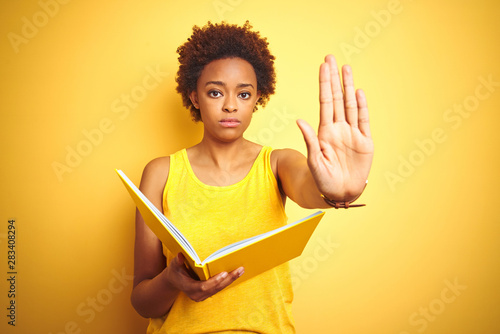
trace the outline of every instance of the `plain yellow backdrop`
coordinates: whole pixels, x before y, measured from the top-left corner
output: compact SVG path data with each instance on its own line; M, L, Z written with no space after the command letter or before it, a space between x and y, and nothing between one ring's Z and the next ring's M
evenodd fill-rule
M247 19L267 38L276 57L278 88L267 107L257 112L247 137L275 148L292 147L305 153L305 146L294 119L304 118L316 127L318 119L318 66L327 52L335 54L340 64L352 64L356 86L366 90L376 153L367 189L359 201L367 203L365 209L329 210L301 257L291 262L295 295L294 313L298 333L386 334L443 333L499 333L500 325L499 285L500 217L497 209L500 159L498 155L500 91L499 3L492 1L418 1L402 0L312 1L303 2L247 0L139 1L88 1L48 0L15 2L0 1L0 148L0 265L2 276L7 278L8 219L16 220L16 327L7 324L9 283L3 278L0 293L2 333L144 333L146 324L130 306L133 245L134 208L113 169L121 168L138 184L143 166L151 159L194 144L201 138L201 126L193 123L175 91L176 49L190 35L192 26L224 20L242 25ZM287 209L289 217L294 220L308 212L290 203Z

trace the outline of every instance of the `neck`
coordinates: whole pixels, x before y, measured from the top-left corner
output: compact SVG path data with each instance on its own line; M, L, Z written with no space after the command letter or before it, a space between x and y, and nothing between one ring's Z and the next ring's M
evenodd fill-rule
M229 142L214 141L204 137L200 143L195 146L199 157L209 163L222 169L229 169L233 164L239 160L239 157L248 156L247 152L253 144L242 137L235 141Z

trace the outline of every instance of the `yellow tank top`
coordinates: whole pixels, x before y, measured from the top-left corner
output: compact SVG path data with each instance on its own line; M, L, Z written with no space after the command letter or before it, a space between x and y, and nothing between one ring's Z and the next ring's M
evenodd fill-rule
M229 244L276 228L285 224L287 219L276 179L272 171L270 161L271 147L263 147L248 174L240 181L232 185L219 187L204 184L195 175L192 169L185 149L170 156L170 169L163 195L164 214L177 226L190 242L202 260L215 251ZM252 333L295 333L292 315L291 304L293 296L288 262L253 278L225 289L213 296L201 302L194 302L181 292L166 317L150 319L148 333L232 333L238 331L244 331ZM174 256L164 247L168 265Z

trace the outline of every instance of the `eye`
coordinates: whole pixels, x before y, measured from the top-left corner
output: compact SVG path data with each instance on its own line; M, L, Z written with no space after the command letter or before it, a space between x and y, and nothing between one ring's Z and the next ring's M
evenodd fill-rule
M216 98L221 97L222 95L222 93L218 91L214 90L208 92L209 97Z
M247 92L243 92L239 94L240 98L244 99L245 100L250 98L251 96L251 94Z

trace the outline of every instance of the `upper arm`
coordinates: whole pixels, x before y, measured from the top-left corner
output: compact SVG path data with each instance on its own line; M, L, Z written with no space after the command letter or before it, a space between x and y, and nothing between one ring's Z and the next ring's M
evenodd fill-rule
M136 209L135 236L134 259L134 287L142 281L146 279L151 279L158 275L166 266L166 261L163 254L161 241L157 237L145 223L140 213ZM162 212L162 197L163 191L169 172L169 156L152 160L144 169L139 188L148 199Z

